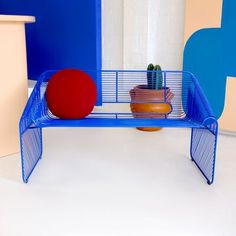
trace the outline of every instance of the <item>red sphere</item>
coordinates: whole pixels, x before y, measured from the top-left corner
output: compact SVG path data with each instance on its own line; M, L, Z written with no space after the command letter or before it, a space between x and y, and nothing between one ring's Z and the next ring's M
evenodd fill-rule
M96 85L91 77L83 71L74 69L65 69L53 75L51 79L49 80L46 91L46 99L49 110L56 116L62 119L80 119L85 117L91 113L96 103L97 95Z

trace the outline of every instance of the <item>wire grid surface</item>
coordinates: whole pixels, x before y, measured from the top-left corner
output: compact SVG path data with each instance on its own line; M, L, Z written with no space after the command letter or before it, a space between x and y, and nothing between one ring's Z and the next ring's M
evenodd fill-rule
M180 71L163 71L163 86L165 89L163 101L156 103L168 103L167 88L175 95L170 102L172 107L171 113L163 118L136 118L131 112L129 107L131 102L130 95L130 90L139 85L143 85L147 84L147 71L87 71L95 81L102 81L102 87L100 83L96 86L103 89L98 89L98 100L103 99L97 102L109 108L106 112L103 107L99 112L94 112L86 118L79 120L62 120L52 114L48 109L45 97L45 92L47 84L51 77L56 71L47 71L39 79L28 101L20 121L20 133L22 172L23 181L27 183L30 176L41 157L43 148L42 141L42 128L49 127L185 127L192 128L190 153L193 161L207 180L208 184L212 184L214 180L218 126L217 121L205 96L197 80L191 73ZM122 107L121 111L117 112L118 105Z
M149 120L149 127L154 127L157 120L161 127L167 126L170 127L180 126L195 127L201 125L201 121L197 120L189 119L188 113L190 112L189 102L189 92L194 79L191 73L180 71L165 71L161 72L163 76L163 82L164 96L162 101L155 102L151 101L145 101L145 103L170 103L172 110L165 118L155 119L148 118L148 115L152 115L147 113L147 118L141 119L134 118L138 113L135 114L131 112L130 107L131 98L130 97L130 92L135 86L147 84L147 71L86 71L96 81L102 81L101 89L98 93L98 99L101 98L104 109L99 109L99 111L94 110L86 119L70 121L70 126L89 126L88 122L90 121L92 126L113 126L114 122L110 119L126 119L127 122L120 123L120 126L135 127L140 123L140 125L148 120ZM35 125L39 124L42 126L50 126L52 125L59 126L60 122L59 118L54 116L47 107L47 104L45 98L45 91L48 81L56 71L46 72L40 79L41 81L36 89L40 89L41 99L40 105L38 107L39 111L35 117ZM168 102L167 93L168 87L175 97ZM127 124L130 119L137 121L132 121L132 123ZM63 125L65 125L69 121L64 121ZM118 110L118 106L123 108Z
M104 103L130 103L131 101L129 91L138 85L147 85L147 71L139 71L135 72L131 71L117 72L101 72L102 82L102 99ZM162 72L163 80L163 86L166 90L166 88L170 88L171 92L175 95L171 103L173 109L168 118L175 118L177 119L185 117L185 113L183 109L182 101L187 99L187 92L182 90L183 84L183 80L187 88L191 82L191 75L187 73L181 72ZM167 102L166 93L163 102Z

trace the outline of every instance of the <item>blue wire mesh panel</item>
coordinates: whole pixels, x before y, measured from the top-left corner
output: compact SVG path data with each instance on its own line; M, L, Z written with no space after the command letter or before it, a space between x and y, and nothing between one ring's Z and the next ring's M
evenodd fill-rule
M167 114L155 112L131 112L130 106L132 102L131 98L133 89L139 86L147 86L147 73L154 73L149 71L86 71L95 81L102 81L102 88L101 84L97 85L98 91L98 97L102 99L102 107L94 109L92 113L84 119L76 120L63 120L53 115L48 108L45 96L47 84L51 77L56 71L47 71L39 79L26 106L20 122L20 130L23 180L27 182L29 177L42 154L42 128L49 127L175 127L185 127L192 128L191 151L191 157L203 174L210 185L213 181L215 162L215 155L217 136L217 122L214 116L207 100L197 80L191 73L180 71L161 71L163 79L161 95L158 99L154 100L148 97L143 103L137 94L139 104L169 104L172 110Z
M22 170L23 178L24 182L28 182L28 178L32 172L35 166L36 166L42 155L42 132L41 128L36 128L38 129L28 129L23 133L22 133L20 142L21 142Z
M151 114L142 115L147 119L133 121L133 119L140 114L132 114L130 107L131 99L130 92L135 86L147 84L147 71L99 71L95 73L90 71L87 72L93 77L95 81L102 81L102 89L97 96L102 97L103 108L99 112L95 111L84 120L74 120L69 122L64 120L61 124L61 120L54 116L48 109L44 95L48 80L55 71L44 74L41 78L41 82L37 89L40 89L42 98L41 103L36 116L35 117L35 123L38 127L67 125L70 126L87 126L99 124L98 126L113 127L115 122L107 119L123 119L124 125L121 121L117 121L117 125L121 125L121 127L138 127L146 120L149 126L154 127L156 126L156 121L150 119ZM164 95L162 101L155 102L151 101L145 101L145 103L168 103L167 98L167 89L168 87L174 96L170 102L172 109L171 113L160 122L159 126L168 127L172 127L186 125L188 124L188 127L197 127L202 124L197 120L194 121L188 118L187 113L189 112L189 108L186 104L188 99L188 91L192 83L193 78L191 74L186 72L167 72L162 72L163 76L163 81Z
M101 72L102 80L102 97L103 103L125 103L130 104L130 96L129 91L138 85L147 85L147 71L119 71L117 72ZM183 107L182 100L187 100L187 96L186 92L182 90L183 84L184 83L187 89L190 86L192 78L191 74L184 72L167 72L162 72L164 80L163 81L163 88L170 88L171 92L175 95L171 102L173 109L168 118L174 118L178 119L181 118L185 118L186 114L184 112ZM164 103L167 99L166 94L163 99ZM154 103L151 100L150 103Z
M212 184L214 180L215 166L216 149L217 141L218 129L218 125L217 123L215 122L210 125L208 125L208 129L198 129L194 128L192 129L191 146L191 151L190 149L191 157L192 159L200 170L207 180L208 184Z
M35 88L32 93L30 99L29 99L23 114L20 121L20 143L21 151L22 173L22 177L24 182L27 183L28 179L38 162L42 155L42 129L40 128L32 128L34 122L34 118L36 114L37 114L39 110L38 108L40 104L41 98L40 93L40 89Z

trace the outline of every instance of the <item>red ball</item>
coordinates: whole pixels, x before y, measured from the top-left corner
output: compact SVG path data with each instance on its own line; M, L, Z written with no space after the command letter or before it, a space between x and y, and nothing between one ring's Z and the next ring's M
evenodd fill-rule
M85 117L91 113L96 103L97 95L96 85L91 77L83 71L74 69L66 69L54 74L48 83L46 91L46 99L49 110L56 116L62 119L80 119Z

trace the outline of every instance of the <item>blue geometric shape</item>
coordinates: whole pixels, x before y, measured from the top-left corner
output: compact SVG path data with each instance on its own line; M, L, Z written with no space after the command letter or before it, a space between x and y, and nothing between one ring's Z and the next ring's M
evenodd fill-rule
M232 0L224 0L223 4L222 27L218 28L203 29L196 32L191 36L186 45L184 53L184 70L190 71L196 75L211 104L217 118L219 118L223 112L225 99L226 83L227 76L236 76L236 65L235 61L236 53L236 45L235 41L236 37L236 1Z
M101 0L23 0L0 0L0 14L8 14L31 15L36 16L36 23L27 25L26 28L27 35L28 65L29 78L36 80L43 71L50 69L75 68L79 68L87 70L97 70L101 69Z

